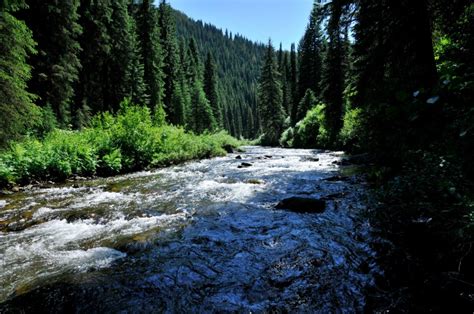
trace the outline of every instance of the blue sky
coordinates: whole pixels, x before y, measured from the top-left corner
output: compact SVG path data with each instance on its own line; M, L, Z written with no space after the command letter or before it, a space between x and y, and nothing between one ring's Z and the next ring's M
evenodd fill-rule
M297 44L303 34L308 21L313 2L313 0L167 0L173 7L181 11L196 20L201 20L214 25L225 30L226 28L234 34L238 33L252 40L266 43L270 37L276 47L282 41L284 49L289 49L292 42Z

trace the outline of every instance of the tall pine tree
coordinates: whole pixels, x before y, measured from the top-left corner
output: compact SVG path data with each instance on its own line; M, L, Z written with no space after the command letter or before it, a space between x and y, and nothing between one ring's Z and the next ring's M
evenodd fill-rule
M32 37L32 33L25 23L17 19L11 14L18 9L25 7L24 1L18 1L1 2L0 8L0 53L0 147L4 147L10 139L14 139L21 135L34 119L37 109L33 103L34 95L27 91L27 82L31 75L31 68L26 62L29 55L35 53L35 43Z
M213 114L213 111L204 91L203 81L201 68L201 64L196 43L192 38L189 43L187 59L188 61L187 67L188 67L187 71L188 83L190 87L190 101L189 108L187 111L187 127L196 133L201 133L207 130L212 131L218 126Z
M309 88L312 90L319 99L321 88L322 58L323 44L320 26L322 15L322 5L316 0L310 16L310 20L299 46L299 56L300 60L299 67L299 78L298 82L299 86L299 98L301 99Z
M76 116L75 123L77 127L81 127L87 120L88 112L92 111L94 113L113 109L110 104L105 102L108 94L107 88L111 85L112 78L108 76L108 69L112 45L112 39L109 33L109 29L112 15L111 0L82 0L80 7L80 23L84 31L80 39L80 44L82 49L81 56L81 62L82 66L76 90L76 97L75 110Z
M215 120L213 115L211 106L204 92L201 80L196 80L192 87L191 93L190 116L188 119L188 127L194 132L199 134L205 131L210 131L214 130L217 126L216 120Z
M159 16L160 40L163 53L163 63L164 85L164 93L163 102L169 121L176 125L184 125L185 121L184 114L185 110L183 104L184 102L181 88L178 81L178 48L175 30L175 23L171 7L163 0L159 4Z
M341 33L341 20L343 12L345 0L333 0L330 4L330 15L327 30L328 37L329 37L327 53L325 55L324 69L322 81L323 89L323 98L326 105L325 113L326 117L326 127L329 134L329 141L332 145L336 146L337 137L342 127L343 103L343 96L345 77L343 70L343 65L345 52L343 51L344 45Z
M140 49L137 36L135 23L128 11L128 0L116 0L111 3L112 14L109 30L111 50L106 64L107 68L107 80L108 86L104 86L104 101L113 111L117 110L120 103L125 97L129 98L135 103L143 103L145 100L145 87L143 79L143 65L141 61Z
M284 120L284 111L282 107L282 92L280 79L280 75L277 70L277 64L275 60L274 51L271 40L268 45L267 51L264 62L259 83L258 98L258 103L262 129L263 134L262 143L266 145L278 145L279 139L282 131Z
M155 7L150 0L142 0L136 13L137 28L142 49L142 56L144 67L144 78L149 99L148 105L163 119L164 113L163 105L164 89L164 76L162 71L163 63L163 54L160 42L160 34Z
M218 95L217 80L216 66L213 59L212 55L209 51L205 64L204 71L204 89L206 96L209 101L215 119L219 127L223 127L223 120L221 108L219 101Z
M79 70L81 65L79 57L80 49L78 38L82 31L78 23L79 17L78 12L79 0L60 1L50 0L28 0L29 9L22 13L28 25L33 31L34 38L38 45L38 53L30 61L33 68L32 79L29 85L31 91L39 96L37 103L43 107L51 106L56 115L61 126L66 127L71 121L71 108L74 101L74 85L78 79Z
M291 46L290 55L290 78L289 78L291 94L291 110L290 116L291 120L291 124L294 125L298 122L297 117L298 110L299 94L298 88L297 59L297 55L294 42Z

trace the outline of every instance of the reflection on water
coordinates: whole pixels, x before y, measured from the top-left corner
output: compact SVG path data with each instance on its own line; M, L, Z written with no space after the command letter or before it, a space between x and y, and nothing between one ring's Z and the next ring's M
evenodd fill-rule
M374 255L368 245L370 226L360 215L364 207L364 184L356 177L346 180L323 180L337 175L340 153L255 147L247 147L240 161L234 153L226 157L189 163L152 172L143 172L112 178L83 182L77 187L68 186L39 189L0 199L0 303L0 311L32 310L113 312L122 311L227 311L260 312L290 310L309 311L359 311L364 309L366 288L373 285L373 274L379 271L373 263ZM272 209L276 202L289 196L322 197L334 194L323 214L300 214ZM251 167L237 168L243 162L252 163Z

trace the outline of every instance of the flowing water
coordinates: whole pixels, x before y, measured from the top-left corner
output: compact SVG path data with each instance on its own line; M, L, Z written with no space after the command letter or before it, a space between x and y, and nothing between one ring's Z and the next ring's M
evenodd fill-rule
M363 311L366 305L366 291L374 285L375 254L370 248L370 225L361 215L366 205L365 183L358 176L338 177L341 170L337 163L343 153L310 150L246 147L241 160L233 153L225 157L188 163L160 170L32 190L0 198L0 312L165 312L346 312ZM293 196L327 198L327 209L322 214L305 214L273 209L278 201ZM252 163L250 167L238 167L243 162Z

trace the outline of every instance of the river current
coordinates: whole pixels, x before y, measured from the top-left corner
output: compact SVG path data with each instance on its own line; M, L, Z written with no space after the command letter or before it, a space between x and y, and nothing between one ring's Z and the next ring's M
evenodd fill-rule
M97 179L44 188L36 188L8 196L0 196L0 312L87 312L92 313L115 312L191 312L195 313L224 312L349 312L361 312L366 308L367 291L374 287L374 277L379 271L375 263L375 253L370 247L371 227L362 214L367 206L366 185L359 175L341 175L341 152L254 147L245 147L245 152L212 159L192 162L168 168L103 179ZM327 199L327 208L322 214L298 213L274 209L276 202L292 196Z

